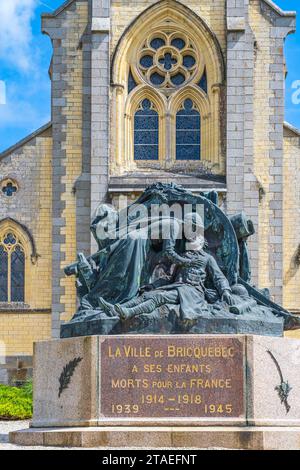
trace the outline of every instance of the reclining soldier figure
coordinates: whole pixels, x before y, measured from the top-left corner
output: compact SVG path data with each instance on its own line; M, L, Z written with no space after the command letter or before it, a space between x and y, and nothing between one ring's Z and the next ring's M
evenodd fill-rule
M205 241L203 235L198 235L187 241L189 246L182 256L192 263L188 265L176 264L172 277L171 282L157 288L153 285L145 286L145 292L125 303L113 305L100 298L99 303L105 312L111 316L118 316L123 320L127 320L133 317L152 313L164 305L179 305L179 311L181 320L185 322L192 322L205 313L211 311L211 306L207 300L208 296L213 292L215 298L213 303L221 302L231 306L234 302L231 289L227 279L222 272L213 256L204 251L204 247ZM213 291L207 288L207 283L213 287Z

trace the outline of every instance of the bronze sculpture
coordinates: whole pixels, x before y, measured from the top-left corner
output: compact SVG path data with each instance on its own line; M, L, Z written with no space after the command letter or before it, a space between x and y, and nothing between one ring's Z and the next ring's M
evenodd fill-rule
M253 227L244 214L229 219L212 200L210 195L195 195L173 184L165 185L159 183L146 189L137 202L122 213L105 204L100 206L91 226L91 230L98 244L99 251L87 259L80 253L77 263L66 268L66 275L77 275L77 290L80 301L80 307L71 322L62 326L61 337L93 334L150 333L251 333L280 336L284 329L300 328L300 319L272 302L263 292L250 285L250 267L246 241L253 231ZM183 217L164 215L148 216L154 204L165 205L168 209L177 204L180 208L189 207L190 212ZM140 212L144 210L143 217L137 217L134 207L138 207ZM189 236L183 233L188 224L191 228ZM194 209L200 206L202 210L202 216ZM166 228L168 236L161 236Z

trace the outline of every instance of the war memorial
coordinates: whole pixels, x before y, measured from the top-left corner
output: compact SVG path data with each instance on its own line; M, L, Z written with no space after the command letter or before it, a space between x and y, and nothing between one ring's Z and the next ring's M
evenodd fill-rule
M33 375L34 407L30 428L10 433L10 442L17 445L92 448L300 449L300 130L285 120L285 86L289 63L285 56L289 35L296 31L296 12L282 9L270 0L66 0L56 9L42 14L41 29L51 44L52 57L48 67L51 84L51 121L0 154L0 343L6 346L0 366L0 383L10 384Z
M100 204L90 227L98 247L98 251L87 258L80 252L77 262L65 268L65 274L75 276L79 302L78 309L72 320L61 327L61 339L36 343L34 361L34 414L31 429L11 434L12 442L42 445L96 447L100 446L197 447L211 447L252 449L293 448L300 440L300 406L296 390L300 385L298 357L300 344L298 340L283 338L284 330L300 329L300 319L269 299L268 292L251 285L251 269L246 240L254 233L253 225L244 212L230 218L217 206L213 192L197 196L177 185L157 183L147 188L137 201L119 212L107 204Z

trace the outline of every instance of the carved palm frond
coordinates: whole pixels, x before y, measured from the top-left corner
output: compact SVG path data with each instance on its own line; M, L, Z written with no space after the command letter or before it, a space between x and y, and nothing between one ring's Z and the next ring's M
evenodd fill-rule
M59 385L60 383L58 396L60 399L60 397L63 392L63 391L67 389L70 383L72 377L75 371L75 370L79 364L83 359L82 357L77 357L72 360L67 364L64 367L59 379Z
M282 382L281 384L275 387L276 392L277 391L280 398L281 404L284 404L285 407L287 412L288 413L290 409L290 405L288 403L288 398L289 394L292 389L288 382Z
M274 388L277 392L279 396L281 404L285 405L286 413L290 412L291 407L288 402L288 400L289 394L292 389L292 388L289 383L289 382L284 380L282 371L280 366L278 362L273 353L269 350L267 350L268 355L269 354L273 361L277 369L279 376L280 380L280 384L278 385Z

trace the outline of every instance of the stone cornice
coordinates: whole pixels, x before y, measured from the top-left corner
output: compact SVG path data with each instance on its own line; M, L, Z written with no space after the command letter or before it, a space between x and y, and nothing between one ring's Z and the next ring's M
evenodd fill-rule
M260 0L260 9L263 16L268 20L270 24L276 28L281 28L281 33L278 29L278 37L280 36L283 38L289 34L295 32L296 28L296 11L284 11L279 8L273 1L269 0Z
M59 7L51 13L45 12L47 13L42 13L41 16L43 18L49 18L56 17L63 11L71 5L75 0L67 0Z
M285 121L284 122L284 128L288 129L290 131L296 135L298 137L300 137L300 129Z
M296 11L284 11L271 0L261 0L261 3L263 3L267 5L275 12L281 17L296 17Z

